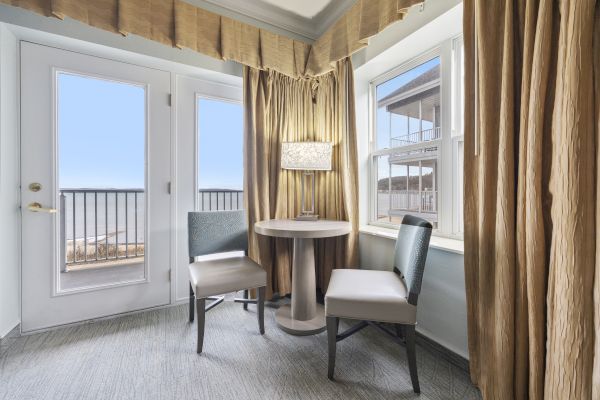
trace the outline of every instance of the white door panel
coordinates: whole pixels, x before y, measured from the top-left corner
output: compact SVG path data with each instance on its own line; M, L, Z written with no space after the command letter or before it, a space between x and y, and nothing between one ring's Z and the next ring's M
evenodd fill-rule
M22 331L29 331L166 304L170 303L170 210L168 184L170 180L170 109L168 101L170 90L170 73L30 43L21 42L21 167L22 209ZM97 158L106 153L106 171L110 170L115 184L94 184L96 177L90 175L90 185L67 191L60 180L63 155L72 152L77 156L77 148L62 142L59 136L72 123L81 123L87 113L98 119L94 109L85 106L85 86L88 82L101 89L109 85L112 94L135 89L140 99L141 114L137 114L137 127L142 126L143 136L133 140L123 133L123 139L114 141L114 154L99 146L96 153L93 142L102 138L90 136L91 149L85 149ZM140 156L135 166L143 171L142 187L130 188L121 186L119 175L127 176L128 170L118 171L125 145ZM80 89L83 97L81 107L72 104L72 110L82 110L82 115L63 116L59 102L63 83L58 77L71 85L70 102ZM28 206L36 202L44 208L57 209L56 213L30 211ZM80 173L85 177L87 163L83 159ZM110 108L110 98L104 112L115 112L119 107ZM29 190L32 183L37 183L42 187L37 191ZM74 142L85 143L84 131ZM108 113L100 118L109 121L113 117ZM116 96L114 102L124 100Z

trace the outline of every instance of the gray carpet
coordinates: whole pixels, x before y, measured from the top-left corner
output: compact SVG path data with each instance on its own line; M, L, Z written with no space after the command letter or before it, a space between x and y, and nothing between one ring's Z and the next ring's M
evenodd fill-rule
M254 305L245 313L239 303L226 302L207 314L204 354L195 354L196 329L187 322L187 306L172 307L13 339L2 347L0 355L0 399L211 399L320 399L479 399L478 391L471 385L467 374L423 349L418 347L418 363L422 394L418 397L412 391L404 348L392 342L389 338L370 327L339 343L335 383L327 380L327 354L326 333L305 337L290 336L276 327L272 308L266 308L266 334L259 336Z

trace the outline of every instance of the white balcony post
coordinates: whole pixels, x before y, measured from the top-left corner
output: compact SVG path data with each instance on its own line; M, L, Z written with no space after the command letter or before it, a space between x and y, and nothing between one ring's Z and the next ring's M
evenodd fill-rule
M432 107L432 118L433 122L430 136L429 140L437 139L436 124L436 108L434 104Z
M390 112L388 112L389 116L389 146L390 148L394 147L392 143L392 113Z
M392 206L392 165L391 160L389 155L388 157L389 171L389 175L388 179L389 183L388 188L388 195L389 199L388 200L389 204L388 211L388 218L389 222L391 222Z
M434 200L434 205L432 210L431 211L437 212L437 193L436 184L437 164L437 159L433 164L432 184L432 188Z
M419 160L419 196L418 194L419 202L419 213L423 212L422 211L422 162L423 161Z
M406 209L409 209L410 207L409 187L409 164L406 164L406 190L405 188L406 197L405 195L406 201Z
M419 103L419 142L422 142L423 138L422 123L422 101L420 98Z

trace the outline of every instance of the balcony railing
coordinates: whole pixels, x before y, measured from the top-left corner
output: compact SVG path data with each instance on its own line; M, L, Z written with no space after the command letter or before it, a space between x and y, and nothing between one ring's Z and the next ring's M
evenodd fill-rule
M429 141L435 140L441 138L441 127L435 127L435 128L419 131L405 135L393 137L390 138L390 147L397 147Z
M243 209L243 191L239 190L219 189L199 189L199 207L200 211L232 210Z
M143 189L60 189L60 221L64 266L63 271L73 265L106 262L113 262L125 259L140 258L144 256L144 238L145 202Z
M60 189L60 222L63 271L73 270L91 264L112 264L143 259L145 252L145 194L143 189ZM200 189L199 194L199 209L203 211L220 210L233 210L243 208L243 191L222 189Z
M386 210L389 212L398 210L401 211L409 211L423 213L437 213L437 191L400 190L394 190L390 191L384 190L379 190L377 194L378 200L378 207L379 213Z

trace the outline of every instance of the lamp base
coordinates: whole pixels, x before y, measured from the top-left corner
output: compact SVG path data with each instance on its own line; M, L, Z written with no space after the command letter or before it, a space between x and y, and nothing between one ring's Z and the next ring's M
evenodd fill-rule
M299 214L295 219L295 220L300 221L317 221L318 219L318 215L314 214Z

